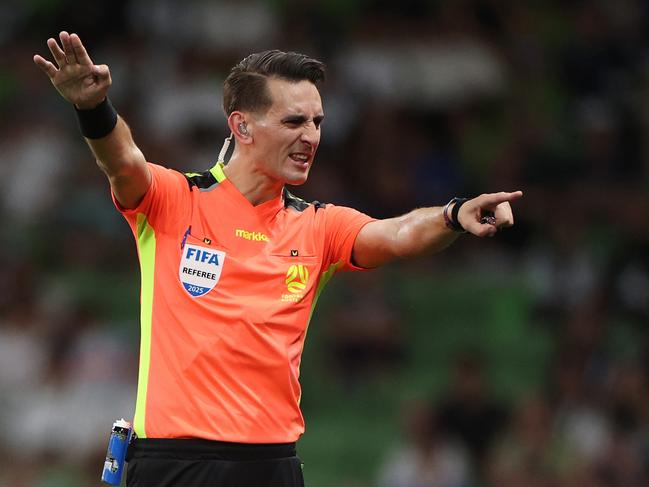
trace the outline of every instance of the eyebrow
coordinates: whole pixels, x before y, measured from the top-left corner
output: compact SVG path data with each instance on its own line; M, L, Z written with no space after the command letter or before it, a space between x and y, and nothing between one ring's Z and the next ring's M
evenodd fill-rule
M282 123L292 123L301 124L307 121L309 119L304 115L290 115L281 119ZM319 124L324 119L324 115L318 115L313 118L314 123Z

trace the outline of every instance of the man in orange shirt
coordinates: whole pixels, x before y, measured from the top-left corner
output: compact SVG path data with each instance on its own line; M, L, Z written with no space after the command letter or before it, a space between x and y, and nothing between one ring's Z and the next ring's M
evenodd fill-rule
M134 428L137 437L130 446L127 486L252 486L290 487L304 485L300 463L295 453L295 442L305 430L300 408L299 366L307 327L320 290L338 270L371 269L392 260L441 250L452 243L463 230L478 236L493 236L499 228L514 224L509 201L522 197L522 192L485 194L472 199L455 198L444 207L421 208L396 218L377 220L350 208L306 202L290 194L284 186L305 183L320 141L320 126L324 116L318 85L324 80L324 65L301 54L270 51L249 55L232 69L224 84L224 108L236 149L226 166L223 149L216 165L202 173L182 174L147 161L134 142L127 124L117 114L106 96L111 82L108 66L93 64L77 34L60 33L60 42L50 38L47 43L56 65L36 54L34 60L65 99L74 104L82 132L99 165L109 180L115 205L129 223L137 243L142 277L140 366Z

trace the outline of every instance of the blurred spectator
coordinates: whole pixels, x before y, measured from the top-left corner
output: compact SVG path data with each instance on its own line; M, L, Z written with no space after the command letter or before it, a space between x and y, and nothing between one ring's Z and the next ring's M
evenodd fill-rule
M425 401L415 401L405 407L402 417L404 442L389 453L380 470L378 485L382 487L467 487L471 486L470 462L463 449L456 444L446 439L440 429L440 420L431 405Z
M404 348L405 326L394 302L389 296L389 284L383 275L376 276L369 273L363 273L347 277L346 282L336 282L347 291L345 301L354 303L353 307L338 308L330 317L328 331L332 355L335 361L335 369L341 382L345 384L350 391L355 391L361 384L378 380L388 375L393 375L405 358Z
M590 463L595 462L601 459L610 440L611 436L610 428L604 410L593 395L595 391L589 391L586 385L585 370L583 360L570 354L576 353L576 350L569 350L566 357L557 361L555 370L557 387L553 397L555 410L554 415L554 428L557 433L566 438L566 442L580 458Z
M237 52L244 50L253 51L274 41L277 30L277 21L268 5L264 2L245 0L226 0L218 2L204 2L195 0L190 2L176 2L172 0L135 0L131 2L129 19L132 29L143 29L158 39L168 41L174 44L200 45L202 49L226 52L233 49Z
M646 373L637 361L628 361L617 366L614 375L608 411L612 429L611 437L599 461L595 466L597 473L603 484L611 487L634 486L640 486L649 484L649 386Z
M0 151L3 155L3 163L0 167L2 203L2 211L16 225L42 218L60 196L58 189L70 168L64 163L71 158L70 142L56 126L47 126L19 125L14 127L12 136L0 141ZM39 177L29 178L26 174L38 174Z
M46 341L47 325L46 317L41 315L37 307L35 283L35 271L27 266L21 266L14 272L20 272L21 278L12 283L13 289L2 289L5 299L0 308L2 310L0 322L0 408L6 411L18 392L38 387L46 373L46 357L47 345ZM0 438L3 438L7 427L4 421L12 421L7 415L0 415Z
M415 22L397 25L408 25L409 35L396 38L390 30L372 29L372 24L368 22L366 29L359 29L357 38L350 48L339 56L337 66L349 90L361 96L383 102L397 103L412 108L445 108L476 97L499 93L505 86L503 66L490 47L469 33L450 29L433 30L430 25ZM443 10L453 10L461 20L462 16L453 6L445 6Z
M463 350L458 353L452 366L451 375L451 382L449 388L437 405L440 428L446 436L461 443L471 456L472 465L475 471L481 474L484 469L486 458L493 443L504 427L507 415L505 408L496 402L491 392L486 369L487 363L479 352L475 350Z
M41 382L23 388L15 394L8 412L11 420L6 426L5 443L21 458L50 454L63 457L65 461L82 462L95 454L99 445L104 445L114 418L132 416L135 390L134 381L136 376L133 351L112 325L100 322L90 307L83 307L59 310L59 316L53 317L49 331L47 374L41 377Z
M568 487L578 474L581 464L577 452L571 449L566 437L554 433L552 422L552 410L546 400L539 396L529 396L518 403L507 432L496 445L492 452L489 467L489 485L501 487L517 487L521 486L538 487Z

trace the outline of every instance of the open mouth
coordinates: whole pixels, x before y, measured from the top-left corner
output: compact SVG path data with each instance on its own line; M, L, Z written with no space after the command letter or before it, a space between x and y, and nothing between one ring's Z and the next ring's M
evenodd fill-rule
M305 166L307 166L311 158L311 155L306 153L297 152L289 154L289 158L294 161L300 165Z

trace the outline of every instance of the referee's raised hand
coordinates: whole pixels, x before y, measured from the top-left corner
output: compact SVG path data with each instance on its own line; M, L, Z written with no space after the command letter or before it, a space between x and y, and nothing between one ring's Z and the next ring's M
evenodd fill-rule
M53 38L47 39L47 44L56 64L51 62L39 55L34 55L33 59L36 65L42 69L48 76L50 80L62 97L80 109L90 109L96 107L106 98L107 92L111 84L111 79L108 65L94 65L78 35L62 31L59 36L60 44Z

